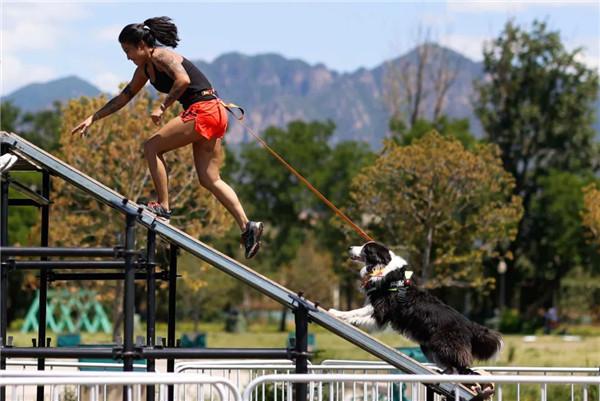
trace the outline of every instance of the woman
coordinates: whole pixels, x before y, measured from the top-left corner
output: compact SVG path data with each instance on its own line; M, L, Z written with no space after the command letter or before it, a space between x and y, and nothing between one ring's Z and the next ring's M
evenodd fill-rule
M144 152L159 200L144 206L161 218L168 220L171 215L169 204L166 167L163 154L169 151L191 144L193 148L194 161L200 184L211 192L233 216L242 231L241 237L247 259L258 253L263 226L261 222L249 221L237 196L231 187L220 178L219 172L220 168L219 155L221 151L222 139L227 127L227 114L210 83L201 71L188 60L167 47L175 48L179 40L177 28L168 16L147 19L144 23L130 24L124 27L118 39L126 55L137 67L130 82L119 94L73 129L72 134L79 133L83 136L93 123L121 109L141 90L148 80L159 92L168 93L163 102L151 114L152 121L160 126L164 111L177 101L182 104L184 111L161 127L144 144Z

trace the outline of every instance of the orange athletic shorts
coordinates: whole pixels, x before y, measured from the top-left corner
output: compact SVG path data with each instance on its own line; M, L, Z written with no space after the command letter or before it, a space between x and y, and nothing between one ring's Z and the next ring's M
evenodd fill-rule
M195 120L194 130L207 139L219 138L223 137L227 128L228 121L226 111L224 107L218 99L215 99L207 101L201 101L194 103L181 113L180 116L184 122Z

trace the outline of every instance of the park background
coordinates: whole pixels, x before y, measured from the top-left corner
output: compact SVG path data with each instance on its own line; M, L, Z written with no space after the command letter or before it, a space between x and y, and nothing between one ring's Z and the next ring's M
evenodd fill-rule
M491 11L479 2L417 4L395 2L394 13L420 11L417 24L379 30L378 42L398 51L374 63L371 42L360 42L375 19L360 4L326 3L266 4L232 3L222 15L218 4L182 3L181 7L220 16L232 26L241 24L240 13L262 13L245 37L238 35L218 52L210 46L231 35L206 25L198 44L188 32L191 21L174 16L183 36L181 51L203 69L224 98L246 106L249 124L318 188L372 235L408 260L422 283L442 299L475 320L499 329L508 340L499 364L598 366L600 359L600 208L598 112L598 4L584 2L558 6L554 3L508 3L481 40L450 43L447 22L458 16L478 20ZM150 90L139 95L131 105L93 127L89 140L70 137L70 128L103 104L132 73L114 38L122 25L156 15L174 15L169 8L148 2L149 9L134 5L81 3L79 8L67 4L45 2L26 5L4 1L1 129L18 133L131 199L152 198L151 186L142 156L142 142L153 130L146 111L160 99ZM332 216L331 212L231 120L223 176L238 192L250 216L267 223L263 250L248 266L326 306L345 309L362 305L355 266L346 261L346 247L361 240ZM206 333L207 346L281 346L287 339L289 316L271 301L212 268L183 255L178 296L180 334ZM227 254L242 259L237 230L226 212L197 184L185 149L168 157L176 225ZM115 246L122 227L120 216L56 182L51 246ZM17 345L28 345L30 335L19 333L36 292L37 280L34 274L11 275L9 320ZM84 342L109 341L121 328L120 286L109 282L83 283L83 288L93 290L110 317L113 333L82 334ZM37 244L39 220L36 209L12 209L9 239L13 245ZM98 37L60 35L60 24L97 24L102 15L123 6L125 23L98 29ZM316 329L317 358L343 358L363 355L345 342ZM354 6L356 15L334 33L318 36L321 21L339 14L346 18ZM298 48L296 42L317 50L303 60L285 50ZM285 26L276 13L298 14L303 26ZM328 59L334 53L344 54L349 42L356 64ZM398 335L387 332L378 336L392 346L410 345ZM136 331L143 334L144 296L140 287L137 309L141 316ZM424 18L438 4L447 4L442 19ZM262 34L282 38L269 49L259 48L272 42L251 36ZM62 282L55 290L76 293L81 285ZM39 187L35 176L15 172L20 180ZM31 54L47 62L46 69L34 68ZM159 302L158 319L165 321L166 302ZM245 40L259 46L241 53ZM48 48L41 48L48 36L56 41ZM105 76L83 62L99 64ZM571 15L571 26L555 14ZM110 37L105 45L94 43L97 38ZM285 36L294 30L295 40Z

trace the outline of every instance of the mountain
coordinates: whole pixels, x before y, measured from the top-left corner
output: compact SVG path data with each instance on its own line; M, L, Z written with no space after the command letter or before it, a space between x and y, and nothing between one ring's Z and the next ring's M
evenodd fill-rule
M62 78L44 83L36 83L27 85L11 93L1 100L10 102L24 111L31 111L33 112L45 109L51 108L55 101L63 102L73 98L84 96L94 97L102 93L99 89L85 81L75 76L70 76Z
M290 60L274 54L248 56L237 53L226 54L209 63L198 61L194 62L210 79L223 99L245 106L248 115L249 125L260 130L272 125L281 126L294 119L313 120L333 120L337 128L333 141L352 140L362 140L374 147L379 147L383 138L387 134L390 113L385 104L384 82L386 69L399 67L405 63L415 63L416 49L403 56L370 70L365 68L349 73L338 73L321 64L312 66L300 60ZM448 61L459 67L456 81L448 92L447 113L453 117L468 118L475 133L481 136L482 130L472 111L470 100L473 91L472 81L482 75L482 64L474 62L451 50L435 45L434 52L441 52ZM232 124L230 137L234 142L247 140L248 136L239 125ZM433 99L429 96L424 99L426 115L430 115L433 108ZM431 93L431 86L425 88Z
M277 54L265 54L250 56L237 53L224 54L210 63L199 60L193 62L206 74L224 101L237 103L246 110L246 123L258 132L272 125L283 127L292 120L332 120L337 128L332 141L359 140L367 142L374 148L380 147L383 138L387 135L390 116L385 100L388 89L386 78L390 71L399 71L403 66L416 64L419 48L372 69L360 69L345 74L332 70L321 64L311 65L301 60L285 58ZM431 118L434 106L432 77L442 62L458 73L446 96L444 112L453 118L469 118L471 129L476 136L483 136L483 129L473 113L472 103L474 95L473 82L483 76L482 63L475 62L454 51L431 43L432 63L425 68L423 115L427 118ZM34 111L49 107L55 99L61 101L80 96L97 96L101 90L76 77L69 77L42 84L27 85L5 97L24 110ZM250 140L250 136L241 125L230 119L229 143L237 143ZM600 132L600 123L596 123L596 129Z

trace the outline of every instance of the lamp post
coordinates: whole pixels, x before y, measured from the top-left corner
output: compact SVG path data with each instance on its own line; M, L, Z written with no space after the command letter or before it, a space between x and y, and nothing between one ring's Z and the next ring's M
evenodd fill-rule
M507 269L507 265L505 261L501 259L498 264L497 269L499 276L499 308L501 312L505 307L505 278Z

